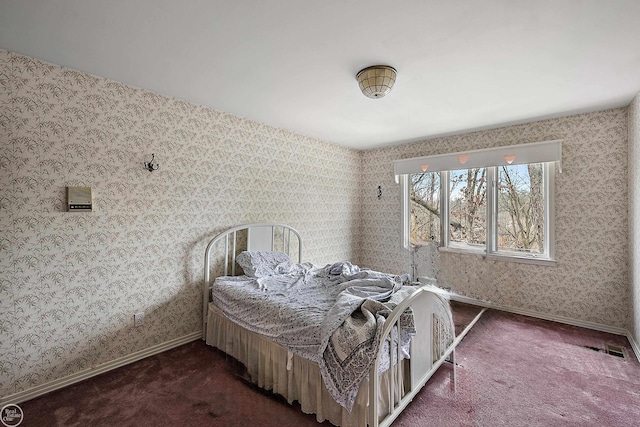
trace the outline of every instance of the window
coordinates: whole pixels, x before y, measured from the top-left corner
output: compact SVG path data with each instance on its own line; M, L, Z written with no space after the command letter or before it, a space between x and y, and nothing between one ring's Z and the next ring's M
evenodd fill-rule
M503 259L544 264L553 262L553 186L556 156L528 156L533 159L554 160L548 161L515 164L511 155L501 155L511 147L500 149L501 157L510 158L510 162L495 166L478 166L477 162L466 169L460 169L460 160L451 161L453 154L447 159L435 159L436 156L404 160L398 162L420 161L420 171L411 173L400 174L403 194L403 225L405 246L420 246L436 240L444 251L476 253ZM404 171L401 165L394 165L397 171ZM482 162L492 163L485 158ZM446 166L456 168L442 169ZM560 153L561 145L556 152Z
M487 237L486 220L486 168L474 168L465 170L456 170L448 172L448 222L448 241L451 246L461 247L468 246L482 249L486 242Z
M411 220L410 229L412 245L423 245L430 241L440 241L440 229L441 225L440 216L440 175L436 173L411 174L410 200L411 198L411 211L410 216Z
M538 163L525 165L497 167L497 185L496 198L497 203L496 228L497 234L495 242L497 251L515 252L545 255L545 212L545 195L543 178L544 174L543 164Z

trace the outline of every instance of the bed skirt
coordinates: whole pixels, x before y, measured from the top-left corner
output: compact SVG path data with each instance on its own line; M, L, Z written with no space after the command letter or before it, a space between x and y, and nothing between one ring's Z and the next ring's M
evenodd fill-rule
M290 403L298 401L304 413L315 414L318 422L328 421L337 426L348 427L367 426L369 417L369 388L367 379L363 380L351 413L335 402L325 387L317 363L305 359L288 351L283 347L228 320L211 302L208 311L206 342L234 358L245 366L251 382L264 389L269 390L282 396ZM407 390L409 374L408 361L405 361L404 378L399 378L396 386L402 390ZM378 397L382 413L378 416L387 415L388 393L382 392ZM388 390L389 376L386 372L381 375L380 390Z

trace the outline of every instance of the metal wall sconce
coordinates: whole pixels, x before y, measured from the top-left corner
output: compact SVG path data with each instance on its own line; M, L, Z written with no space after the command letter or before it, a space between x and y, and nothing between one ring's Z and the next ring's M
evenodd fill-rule
M156 154L152 154L152 158L150 162L145 162L144 164L144 168L150 172L152 172L159 169L159 165L158 163L154 163L155 155Z

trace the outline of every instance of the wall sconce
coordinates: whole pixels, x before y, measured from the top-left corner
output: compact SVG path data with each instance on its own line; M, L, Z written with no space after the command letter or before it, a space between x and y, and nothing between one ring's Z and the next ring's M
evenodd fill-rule
M421 164L420 167L423 172L426 172L429 166L429 164Z
M150 172L152 172L159 169L159 165L158 163L154 163L155 155L156 154L152 154L152 158L150 162L145 162L144 164L144 168Z
M467 154L461 154L457 156L459 163L464 165L468 160L469 159L469 155Z
M512 154L506 154L505 156L504 154L504 159L508 164L512 164L515 159L516 159L516 155Z

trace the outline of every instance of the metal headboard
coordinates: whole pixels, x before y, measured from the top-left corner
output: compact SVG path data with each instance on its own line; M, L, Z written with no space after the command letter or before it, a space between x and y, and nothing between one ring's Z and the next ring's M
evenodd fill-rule
M298 231L290 226L282 224L259 223L238 226L227 230L214 237L209 243L205 251L203 295L203 339L206 339L206 333L207 311L212 283L211 271L214 249L223 245L224 257L218 252L218 262L224 260L224 268L220 272L221 276L236 275L236 255L243 250L284 252L290 255L296 249L292 244L292 237L294 237L293 244L297 243L297 262L302 263L302 240Z

